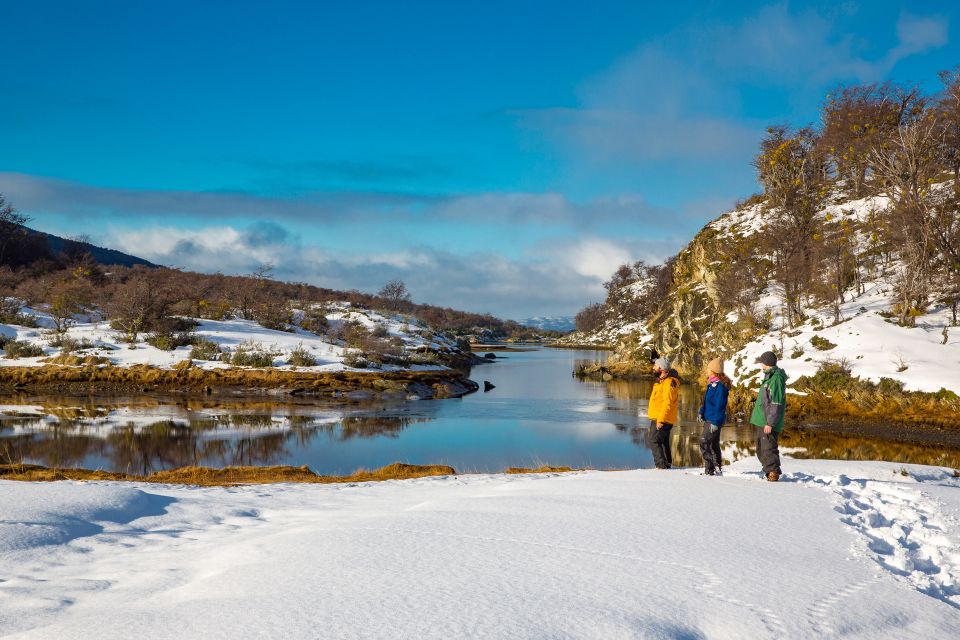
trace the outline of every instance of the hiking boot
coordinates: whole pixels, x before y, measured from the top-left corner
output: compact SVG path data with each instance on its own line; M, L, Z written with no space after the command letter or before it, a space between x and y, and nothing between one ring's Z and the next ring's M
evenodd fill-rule
M779 479L781 474L777 472L773 471L775 472L769 472L767 475L767 480L771 482L777 482Z

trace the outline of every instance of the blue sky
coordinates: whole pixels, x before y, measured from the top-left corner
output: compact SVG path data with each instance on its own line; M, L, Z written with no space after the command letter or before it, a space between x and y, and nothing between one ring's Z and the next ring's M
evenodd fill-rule
M621 261L661 260L678 250L702 225L757 188L749 162L764 127L773 122L811 123L824 96L839 83L893 80L937 88L936 72L960 64L954 1L781 3L677 2L354 2L1 2L6 58L0 69L0 190L42 230L91 239L171 266L239 274L271 262L278 277L338 288L374 290L394 276L406 280L416 300L515 317L571 313L603 296L602 283Z

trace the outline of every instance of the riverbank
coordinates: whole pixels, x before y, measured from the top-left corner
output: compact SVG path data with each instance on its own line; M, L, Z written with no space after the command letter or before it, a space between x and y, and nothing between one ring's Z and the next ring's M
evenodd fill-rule
M225 368L207 369L195 366L189 361L170 369L146 365L117 366L103 365L72 366L52 365L25 367L0 367L0 393L103 394L162 392L171 393L242 396L275 395L322 397L346 401L384 398L431 399L454 398L476 391L479 387L462 372L450 369L429 368L425 371L350 371L322 372L270 369Z
M745 460L717 479L681 471L580 472L571 474L443 476L377 483L285 484L201 488L126 482L0 483L0 551L8 569L0 583L5 633L21 638L285 636L312 637L319 628L330 637L569 637L814 638L841 633L852 638L948 638L960 624L960 566L953 551L959 547L960 483L949 470L900 464L791 461L783 482L765 483L754 461ZM779 523L775 536L755 535L744 545L744 532L768 529L772 513ZM697 543L709 531L712 544Z
M614 350L615 346L611 344L574 343L547 343L543 345L548 348L558 349L579 350L612 351Z
M258 484L293 483L322 484L377 482L439 476L453 476L458 474L454 468L446 465L416 465L397 462L374 470L359 470L349 475L338 476L317 474L305 465L300 467L284 466L251 466L218 468L191 466L155 472L147 475L142 475L76 468L50 468L39 465L25 464L0 464L0 480L28 482L84 481L142 482L147 483L193 486L228 486ZM547 473L563 473L577 471L568 467L544 466L535 468L511 467L502 472L509 475Z

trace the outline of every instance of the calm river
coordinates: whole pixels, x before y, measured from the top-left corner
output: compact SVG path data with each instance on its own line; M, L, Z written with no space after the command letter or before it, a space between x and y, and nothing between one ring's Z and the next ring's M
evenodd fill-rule
M418 464L447 464L462 472L492 472L513 466L532 467L543 465L602 468L652 467L652 456L644 441L650 382L579 382L571 373L578 360L603 360L604 352L539 349L504 353L497 362L476 367L470 376L478 382L491 381L497 388L458 399L341 407L305 402L145 396L122 398L0 397L0 462L22 462L54 467L79 467L141 474L188 465L305 465L322 474L348 474L360 468L375 468L397 461ZM936 447L905 447L828 435L809 437L786 445L806 447L812 456L839 457L859 448L859 457L956 465L959 455ZM697 412L700 395L690 386L681 392L681 423L674 431L674 463L689 466L699 465ZM722 432L727 460L748 454L753 430L746 426L728 426Z

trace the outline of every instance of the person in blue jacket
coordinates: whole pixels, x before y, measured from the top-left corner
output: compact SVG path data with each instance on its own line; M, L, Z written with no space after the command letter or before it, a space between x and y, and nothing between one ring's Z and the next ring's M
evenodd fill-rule
M722 458L720 446L720 431L726 420L726 413L729 390L731 386L731 380L723 373L723 361L719 359L714 359L707 366L707 383L703 403L699 410L699 416L704 425L700 441L700 448L705 468L705 475L722 475Z

